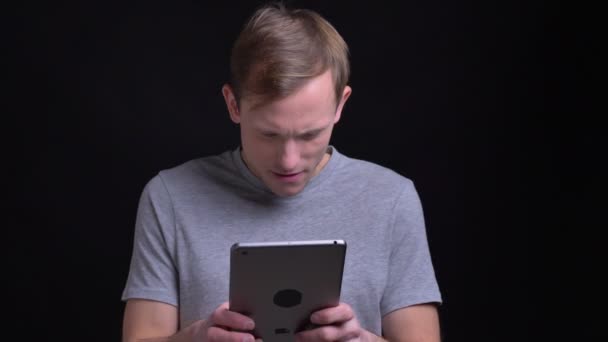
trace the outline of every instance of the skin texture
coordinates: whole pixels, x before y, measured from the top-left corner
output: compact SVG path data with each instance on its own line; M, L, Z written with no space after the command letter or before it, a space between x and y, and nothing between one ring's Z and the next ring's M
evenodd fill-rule
M329 158L326 152L334 125L339 121L343 107L351 93L351 87L345 87L341 100L336 104L331 73L328 71L312 79L292 95L266 104L259 105L254 98L243 98L239 106L230 85L225 85L222 90L232 121L240 125L242 150L242 156L249 169L274 193L279 196L293 196L303 190L306 185L324 166Z

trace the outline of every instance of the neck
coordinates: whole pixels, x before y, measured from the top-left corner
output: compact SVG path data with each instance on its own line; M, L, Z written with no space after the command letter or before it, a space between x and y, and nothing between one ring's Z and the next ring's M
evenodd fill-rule
M323 168L325 167L329 160L331 156L331 154L329 151L329 147L328 149L315 169L313 176L315 176L319 173L320 173Z

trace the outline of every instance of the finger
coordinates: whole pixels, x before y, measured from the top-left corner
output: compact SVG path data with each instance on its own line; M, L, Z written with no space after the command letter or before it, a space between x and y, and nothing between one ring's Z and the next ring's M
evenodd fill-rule
M253 335L247 333L241 332L228 331L219 327L212 326L208 330L207 335L208 339L207 340L211 342L215 341L236 342L254 342L254 338Z
M313 329L300 332L295 335L297 342L330 341L335 341L340 340L341 335L339 327L333 326L324 326L322 327Z
M312 323L321 325L334 324L345 322L354 318L354 313L351 307L346 304L342 303L335 307L320 310L316 312L311 315L310 319Z
M340 328L340 336L335 341L348 341L355 340L362 336L362 330L357 320L355 319L351 319L343 324Z
M255 325L252 319L240 313L228 310L227 305L221 305L214 311L210 318L212 325L217 325L237 330L253 330Z

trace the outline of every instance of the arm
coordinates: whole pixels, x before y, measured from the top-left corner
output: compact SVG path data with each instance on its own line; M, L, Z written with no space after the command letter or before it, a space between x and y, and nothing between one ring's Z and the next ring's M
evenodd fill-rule
M381 302L381 310L384 314L382 320L382 329L384 337L392 342L429 341L435 342L440 341L440 332L437 305L441 303L441 296L435 275L429 248L421 202L414 186L410 180L406 185L395 206L394 211L391 253L387 283Z
M147 300L135 299L130 299L126 304L123 322L123 342L132 342L149 341L160 342L169 341L168 336L172 336L177 332L178 326L178 312L175 306L160 302Z
M123 342L185 342L194 341L198 342L213 341L254 341L253 335L246 333L231 331L229 329L244 330L253 330L254 322L246 316L228 310L228 303L221 304L207 320L199 320L178 332L179 323L178 310L175 306L160 302L138 299L132 299L127 302L124 316L123 327Z
M302 342L307 341L353 341L376 342L386 341L393 342L440 342L440 336L438 316L436 306L432 304L425 304L415 305L394 311L386 315L382 320L383 332L383 337L378 336L362 328L356 318L352 308L342 302L339 306L318 311L311 316L311 322L320 325L320 327L296 334L296 341Z
M383 333L384 337L389 341L394 342L440 342L440 334L439 321L437 309L434 304L421 304L411 306L394 311L384 316L382 321Z

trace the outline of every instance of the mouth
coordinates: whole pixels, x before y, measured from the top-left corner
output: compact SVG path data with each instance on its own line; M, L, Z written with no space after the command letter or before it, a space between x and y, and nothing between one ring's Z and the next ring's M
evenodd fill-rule
M280 173L272 171L273 175L279 179L280 180L288 182L292 182L298 180L299 178L303 173L304 172L288 173Z

